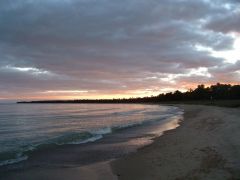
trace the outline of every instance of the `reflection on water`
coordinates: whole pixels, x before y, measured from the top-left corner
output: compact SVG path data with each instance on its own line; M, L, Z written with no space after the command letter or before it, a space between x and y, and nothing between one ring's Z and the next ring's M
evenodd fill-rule
M160 120L159 123L164 123L164 119L171 118L179 114L179 109L173 107L154 105L121 104L10 104L0 105L0 164L9 163L14 162L15 159L25 157L23 152L37 148L43 144L56 144L60 145L65 144L78 144L96 140L101 138L105 134L117 131L120 129L129 127L138 126L143 123L151 123ZM171 123L165 123L162 129L158 129L159 132L153 132L155 135L161 133L163 129L170 129L177 126L177 121L171 121Z

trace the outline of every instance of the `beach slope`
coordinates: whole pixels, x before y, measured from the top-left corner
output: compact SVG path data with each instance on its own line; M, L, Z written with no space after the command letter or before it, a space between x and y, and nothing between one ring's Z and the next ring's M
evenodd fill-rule
M130 154L123 158L116 160L111 163L114 174L116 174L120 180L168 180L205 179L217 180L226 179L240 179L240 108L225 108L208 106L186 105L181 106L185 111L184 116L184 120L179 128L167 132L162 136L158 138L150 145L140 149L135 153Z

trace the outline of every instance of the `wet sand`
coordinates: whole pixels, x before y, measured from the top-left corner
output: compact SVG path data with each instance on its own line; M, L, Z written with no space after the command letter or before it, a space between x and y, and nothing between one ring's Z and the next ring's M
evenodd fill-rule
M134 152L141 147L142 147L153 142L153 138L161 135L163 131L175 128L179 125L179 118L183 118L181 114L163 119L159 119L159 121L153 121L143 125L126 128L104 136L105 137L95 142L76 145L71 145L53 146L37 149L29 154L29 159L16 164L0 167L0 179L9 180L49 180L80 180L108 180L115 179L118 177L112 173L110 163L108 163L114 159L123 157L127 154Z
M126 142L125 139L121 133L115 135L122 137L117 145L110 146L113 139L112 137L107 137L96 144L89 144L89 148L82 153L81 146L71 146L59 149L56 151L42 152L38 152L31 161L31 169L27 165L22 168L16 170L3 177L5 179L18 179L38 180L47 179L56 180L54 179L63 180L67 179L76 180L150 180L206 180L235 180L240 179L240 108L224 108L207 106L187 105L179 106L185 110L184 119L181 123L181 126L176 129L165 132L163 136L155 138L153 143L137 150L136 152L125 149L119 151L119 148L124 147L119 145ZM95 160L89 164L85 164L81 158L92 158ZM101 148L106 149L105 143L110 151L102 153ZM115 152L125 152L116 155ZM127 155L125 151L129 151L131 153ZM134 130L134 136L138 133ZM100 158L96 162L96 157ZM115 160L111 158L120 158Z
M112 173L110 165L108 161L105 162L95 163L91 165L88 165L76 167L48 167L50 168L42 167L35 167L26 171L18 171L9 175L1 179L9 180L7 179L14 180L117 180L117 176L116 176Z
M111 163L114 174L117 175L120 180L188 180L196 180L200 179L205 180L235 180L240 179L240 108L224 108L207 106L185 105L180 106L185 110L184 119L179 128L166 132L165 135L155 139L154 143L138 150L138 152L130 154L123 158L115 161Z

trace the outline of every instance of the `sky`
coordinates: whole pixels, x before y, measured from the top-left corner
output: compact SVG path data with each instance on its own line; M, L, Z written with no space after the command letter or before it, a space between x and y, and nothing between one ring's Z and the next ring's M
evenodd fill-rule
M209 85L219 83L240 84L240 0L110 0L0 0L0 101L11 100L77 99L137 97L156 95L162 93L178 90L185 91L200 84Z

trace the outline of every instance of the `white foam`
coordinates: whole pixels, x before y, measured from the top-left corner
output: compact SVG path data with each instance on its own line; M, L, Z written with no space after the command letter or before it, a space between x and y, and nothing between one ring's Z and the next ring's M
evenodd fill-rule
M28 156L24 155L24 156L17 157L16 159L11 159L3 161L0 162L0 166L8 165L17 163L28 159Z

